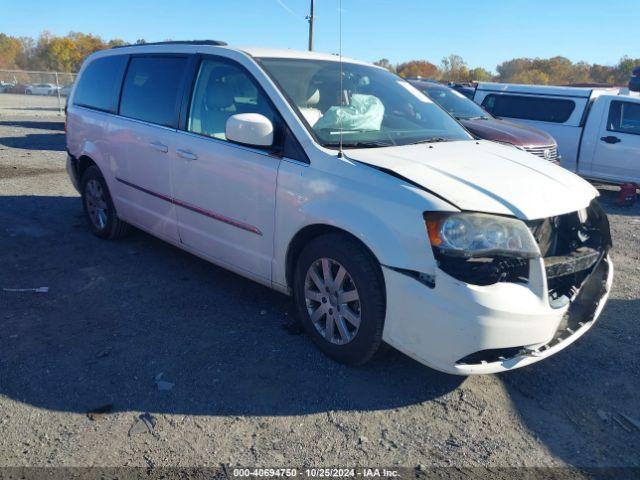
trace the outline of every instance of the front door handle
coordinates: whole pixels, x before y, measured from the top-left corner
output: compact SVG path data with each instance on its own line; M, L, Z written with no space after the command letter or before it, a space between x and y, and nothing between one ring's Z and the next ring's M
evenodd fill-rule
M189 161L193 161L198 159L197 155L190 151L181 149L177 149L176 152L178 156L184 159Z
M606 137L601 137L601 139L600 140L610 144L620 143L621 141L621 139L615 136L604 136Z
M150 143L150 146L156 150L162 153L167 153L168 151L168 146L157 141L155 141Z

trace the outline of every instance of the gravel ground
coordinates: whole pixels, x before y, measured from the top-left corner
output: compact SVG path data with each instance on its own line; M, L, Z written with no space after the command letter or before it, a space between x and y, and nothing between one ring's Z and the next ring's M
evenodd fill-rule
M59 104L57 96L32 95L0 93L0 119L16 117L27 117L31 118L43 116L54 117L59 114L61 109L64 109L66 97L61 97ZM61 115L58 120L62 119Z
M640 360L638 342L640 310L640 206L624 209L613 206L614 192L603 190L603 203L612 220L616 277L611 298L597 326L572 347L536 365L499 375L462 378L437 373L390 349L360 369L341 366L319 353L294 323L289 299L137 231L123 241L105 242L89 234L79 200L64 172L64 134L60 117L40 118L0 115L0 288L49 287L48 293L0 292L0 466L215 466L221 463L266 466L337 465L497 467L502 466L640 466L640 430L621 421L621 414L640 420ZM138 418L148 412L148 425ZM95 408L107 412L86 415Z

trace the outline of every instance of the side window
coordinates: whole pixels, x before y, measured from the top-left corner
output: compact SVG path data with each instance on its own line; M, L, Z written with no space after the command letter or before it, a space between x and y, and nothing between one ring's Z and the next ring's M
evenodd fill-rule
M211 59L204 59L200 65L190 107L187 127L188 131L220 139L225 140L226 122L233 115L241 113L258 113L264 115L273 122L276 116L265 96L246 72L239 67L229 63Z
M117 55L99 58L91 62L85 69L79 80L73 99L73 104L81 106L91 108L106 112L115 113L117 109L117 103L119 90L128 58L126 55Z
M635 103L619 101L612 101L610 106L607 129L609 131L631 134L640 135L640 103Z
M120 115L165 126L173 127L177 126L179 99L181 98L183 81L187 64L187 57L144 56L131 58L124 83L120 107Z
M575 102L568 99L560 99L518 95L502 95L488 94L483 101L482 106L489 112L499 117L514 118L557 123L564 123L569 119L575 108Z

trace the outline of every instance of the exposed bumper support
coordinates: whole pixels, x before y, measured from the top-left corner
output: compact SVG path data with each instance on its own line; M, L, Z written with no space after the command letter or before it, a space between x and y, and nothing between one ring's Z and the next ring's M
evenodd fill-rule
M456 368L462 374L492 373L520 367L534 363L550 356L569 346L588 331L595 323L606 303L611 287L613 279L613 266L608 257L605 257L587 279L563 316L560 324L552 340L539 347L525 350L514 357L497 362L483 363L472 365L465 365L457 364Z

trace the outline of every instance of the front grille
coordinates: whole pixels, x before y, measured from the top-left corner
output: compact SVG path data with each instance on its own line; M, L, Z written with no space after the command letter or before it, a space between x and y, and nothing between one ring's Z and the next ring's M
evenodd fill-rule
M550 146L534 147L524 147L524 150L543 159L551 161L557 161L558 157L557 145L548 145Z

